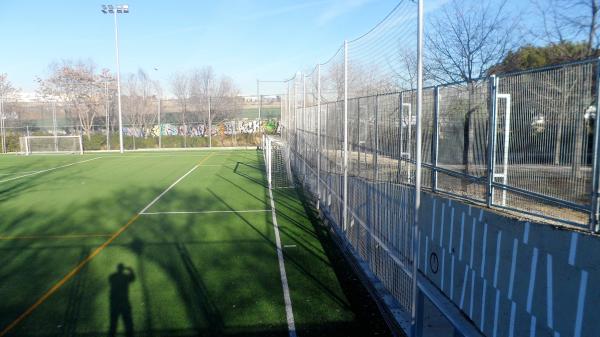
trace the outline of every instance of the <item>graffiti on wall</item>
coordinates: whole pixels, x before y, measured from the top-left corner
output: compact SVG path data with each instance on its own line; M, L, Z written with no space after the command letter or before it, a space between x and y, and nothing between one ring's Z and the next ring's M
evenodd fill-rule
M160 134L164 136L175 136L202 137L208 137L209 126L203 123L184 125L176 125L168 123L164 123L160 125L154 125L148 128L132 127L124 127L123 131L125 135L134 137L157 136ZM233 120L216 123L212 125L212 135L217 136L243 134L252 134L264 131L271 133L280 131L280 125L278 121L239 120Z

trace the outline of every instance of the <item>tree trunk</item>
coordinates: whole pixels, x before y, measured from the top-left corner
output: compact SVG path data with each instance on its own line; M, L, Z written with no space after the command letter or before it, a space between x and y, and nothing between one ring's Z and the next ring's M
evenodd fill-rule
M558 118L558 122L556 136L555 142L554 161L554 165L560 165L561 149L562 134L563 122L563 118L562 113L561 113Z
M473 126L474 122L474 87L473 83L469 81L468 86L468 101L467 112L465 116L465 121L463 129L463 145L462 162L464 166L463 173L468 175L470 171L470 162L472 162L473 156L473 150L471 145L473 141L475 135L475 131ZM468 193L468 179L462 179L462 188L463 192Z

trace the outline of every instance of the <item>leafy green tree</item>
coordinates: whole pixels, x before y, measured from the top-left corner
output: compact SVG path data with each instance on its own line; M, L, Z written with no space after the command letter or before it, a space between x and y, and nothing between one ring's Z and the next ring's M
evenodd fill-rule
M521 47L515 51L510 51L500 63L490 68L489 73L503 73L523 70L542 67L562 63L586 59L590 57L586 42L573 42L563 41L565 42L555 43L543 46L536 46L529 44ZM591 55L599 56L600 54L598 50L593 50Z

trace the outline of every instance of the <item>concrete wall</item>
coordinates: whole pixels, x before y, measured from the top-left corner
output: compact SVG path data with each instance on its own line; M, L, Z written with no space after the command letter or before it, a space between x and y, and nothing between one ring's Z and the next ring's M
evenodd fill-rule
M581 233L537 222L519 220L505 214L474 206L439 195L423 193L420 217L420 240L419 267L487 336L575 336L600 336L600 238L586 233Z

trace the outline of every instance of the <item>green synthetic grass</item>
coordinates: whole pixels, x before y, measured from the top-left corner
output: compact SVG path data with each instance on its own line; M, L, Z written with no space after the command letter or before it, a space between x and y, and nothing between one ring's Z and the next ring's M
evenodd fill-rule
M288 336L288 331L271 212L230 212L249 210L270 210L270 201L265 182L262 153L257 151L200 151L116 154L87 154L83 156L0 156L0 331L10 324L39 298L174 182L200 162L199 167L158 200L147 212L215 212L219 213L155 214L141 215L123 232L68 281L9 332L6 336L103 336L108 334L111 304L130 302L134 336ZM294 315L298 336L363 336L388 334L375 306L331 242L328 232L315 220L313 210L301 200L294 189L274 190L274 195ZM133 269L135 277L125 298L111 298L109 279L120 263ZM125 335L123 320L118 322L119 335Z

